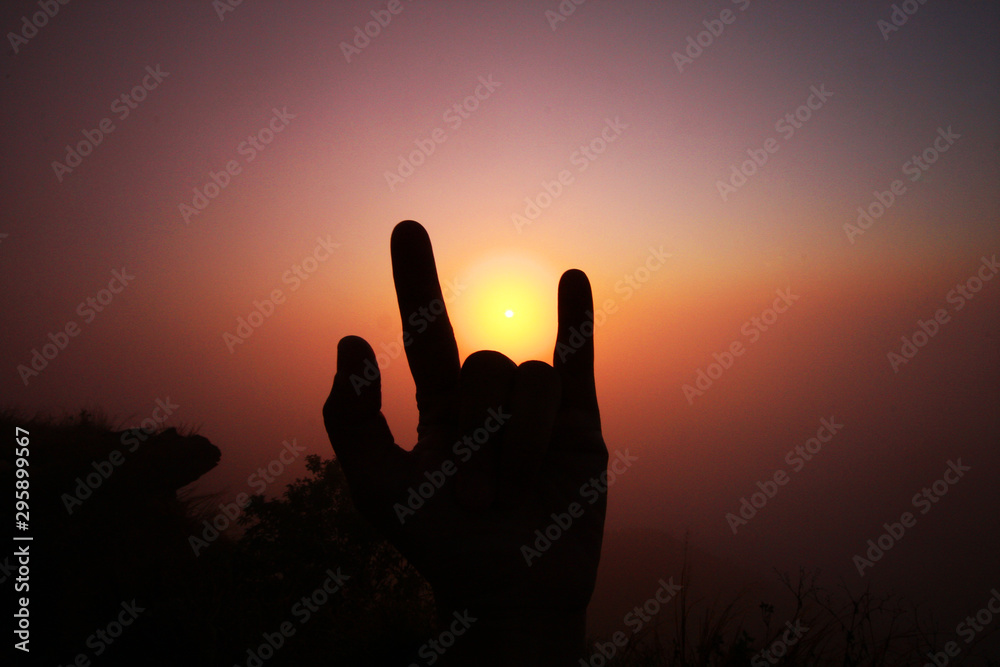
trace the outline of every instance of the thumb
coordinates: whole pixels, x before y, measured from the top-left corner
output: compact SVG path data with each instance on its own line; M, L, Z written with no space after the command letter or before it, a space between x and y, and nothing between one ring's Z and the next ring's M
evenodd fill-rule
M395 445L391 432L381 410L381 378L375 355L369 344L361 337L347 336L340 340L337 351L337 369L330 394L323 407L324 424L337 458L341 462L350 483L360 476L362 484L373 475L401 450Z

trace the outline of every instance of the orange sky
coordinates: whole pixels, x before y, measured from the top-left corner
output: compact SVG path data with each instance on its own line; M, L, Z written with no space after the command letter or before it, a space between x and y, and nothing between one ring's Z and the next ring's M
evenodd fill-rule
M377 6L244 3L220 20L210 5L71 5L5 59L5 134L0 268L4 283L0 390L5 406L53 414L99 408L124 427L139 423L166 396L180 406L168 423L194 426L223 450L223 461L197 488L234 494L293 437L324 457L331 454L320 417L341 335L360 334L384 355L385 412L401 443L410 444L416 424L412 382L396 346L400 335L388 253L390 229L401 219L418 219L430 232L463 359L478 346L494 346L517 360L551 357L558 276L569 267L587 271L606 321L597 329L597 384L609 449L628 447L643 460L612 492L609 524L694 529L708 547L737 559L821 563L837 574L857 576L850 557L956 456L973 462L973 473L927 517L880 575L904 582L962 552L964 564L935 580L939 593L958 589L972 597L991 586L983 518L997 513L998 280L959 307L948 293L999 251L996 6L927 3L897 32L879 32L890 5L837 6L739 1L704 5L586 3L553 30L544 13L554 3L412 3L348 62L341 47ZM733 535L724 518L832 414L847 426L740 534ZM909 363L895 371L886 357L941 307L951 317ZM679 73L674 56L726 7L737 19ZM745 348L701 396L688 401L682 389L736 342ZM80 329L36 377L19 371L54 335L75 323ZM52 167L107 119L116 125L70 172ZM232 343L238 324L278 291L280 302L243 343ZM899 181L887 211L859 236L844 229L881 198ZM86 307L122 268L136 277L91 317ZM773 304L779 289L799 297L764 330L752 322ZM17 2L0 12L0 24L11 30L34 5ZM117 100L147 86L125 118ZM168 73L154 82L147 66ZM923 170L912 159L933 157Z

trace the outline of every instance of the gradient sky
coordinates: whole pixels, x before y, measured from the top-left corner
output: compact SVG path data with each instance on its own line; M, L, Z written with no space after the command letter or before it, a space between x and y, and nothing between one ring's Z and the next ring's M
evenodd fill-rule
M878 21L891 21L891 2L588 2L551 28L558 2L401 2L402 11L347 62L343 48L385 3L247 2L220 16L210 2L69 3L16 49L8 34L3 69L2 197L0 394L3 403L33 415L100 409L123 427L137 425L166 397L179 406L166 424L195 426L223 450L222 462L197 488L234 495L293 438L324 457L332 454L320 419L341 335L361 334L390 360L384 371L385 412L400 444L412 444L416 420L412 381L395 345L400 336L388 252L391 227L403 218L421 221L431 234L441 278L455 287L449 308L463 355L492 346L516 359L551 358L558 276L572 266L588 272L598 306L612 306L597 333L597 384L609 450L629 448L643 462L613 487L608 525L692 529L702 545L724 557L765 566L817 565L860 586L853 557L958 457L973 468L871 572L890 584L928 581L914 592L935 597L950 628L996 585L1000 415L999 279L990 281L960 309L947 295L1000 250L1000 57L998 4L929 0L897 30L883 34ZM737 536L723 519L766 478L831 415L846 426ZM910 362L894 371L887 356L940 308L951 317ZM17 368L73 321L81 330L27 386ZM285 301L232 353L223 337L277 288ZM681 389L737 340L747 351L691 403ZM864 233L849 240L844 228L896 180L906 189ZM115 128L69 173L56 174L53 165L107 117ZM136 278L89 322L78 308L123 268ZM239 170L203 210L186 221L180 208L233 160ZM734 20L680 72L675 57L726 9ZM773 153L725 200L717 183L768 144ZM904 168L949 129L957 137L914 182ZM799 298L752 341L753 323L785 288ZM793 133L775 124L806 103L815 88L832 93ZM38 5L18 0L0 10L0 28L20 32ZM410 175L390 186L385 175L428 140L435 148ZM167 73L124 118L120 98L149 77L147 67ZM333 248L305 279L292 277L321 241ZM243 143L273 122L282 129L259 152ZM463 118L453 110L478 89L482 97ZM546 204L528 225L515 222L530 212L527 199ZM303 470L299 465L277 480L273 493Z

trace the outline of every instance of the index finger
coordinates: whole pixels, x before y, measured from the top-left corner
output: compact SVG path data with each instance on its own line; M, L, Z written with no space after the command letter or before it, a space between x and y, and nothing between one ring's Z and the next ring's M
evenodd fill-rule
M418 432L422 435L426 427L439 419L458 383L460 367L457 346L439 282L431 244L428 234L418 222L408 220L398 223L392 233L390 245L394 282L404 335L403 339L409 366L415 383L417 404L420 417Z

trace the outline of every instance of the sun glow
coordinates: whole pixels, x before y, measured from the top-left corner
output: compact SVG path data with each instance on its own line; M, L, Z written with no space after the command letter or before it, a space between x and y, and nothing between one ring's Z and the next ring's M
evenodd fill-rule
M495 256L479 261L467 271L463 281L468 287L449 308L453 321L456 335L463 357L479 349L497 350L519 363L529 359L539 359L551 363L556 331L557 314L556 310L559 273L541 261L514 253Z

